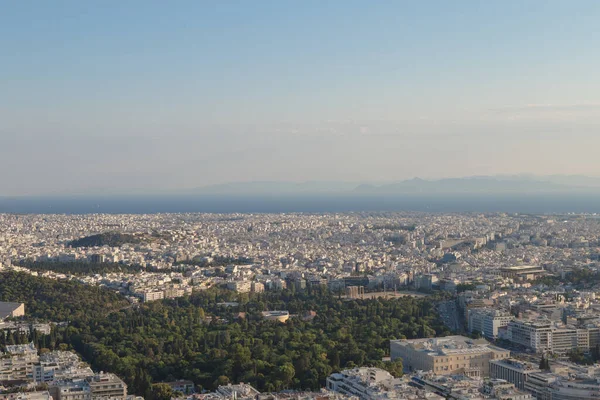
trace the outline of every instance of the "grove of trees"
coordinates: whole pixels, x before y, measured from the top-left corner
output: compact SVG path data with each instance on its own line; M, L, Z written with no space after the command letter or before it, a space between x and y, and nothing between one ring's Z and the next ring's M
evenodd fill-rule
M239 295L230 291L214 289L196 293L189 297L143 304L138 307L129 307L123 297L104 289L82 285L74 282L60 282L14 273L1 273L0 278L0 299L25 302L28 315L55 321L69 321L69 325L53 327L51 337L35 337L36 345L50 349L71 348L78 352L97 370L114 372L124 379L133 393L150 396L155 383L177 379L188 379L208 390L227 382L247 382L262 391L276 391L284 389L317 389L324 386L326 377L335 371L356 366L378 366L400 376L403 366L398 362L383 362L382 358L389 354L389 339L431 337L449 333L436 314L433 298L404 297L395 299L345 300L323 288L313 288L297 293L286 291ZM285 324L263 320L260 311L286 309L294 316ZM236 301L239 305L231 308L217 303ZM303 318L308 311L316 311L315 318Z

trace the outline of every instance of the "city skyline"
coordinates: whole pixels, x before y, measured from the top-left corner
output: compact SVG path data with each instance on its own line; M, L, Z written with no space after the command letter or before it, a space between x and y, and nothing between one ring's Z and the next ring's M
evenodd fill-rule
M167 190L177 190L231 182L292 181L394 182L415 177L431 179L479 175L552 174L600 176L596 153L600 140L600 82L597 77L600 5L595 1L550 1L542 3L510 1L494 3L399 2L372 6L360 1L303 4L179 2L177 6L157 2L99 3L57 2L50 4L15 3L6 5L0 18L0 46L4 51L0 100L0 196L28 195Z

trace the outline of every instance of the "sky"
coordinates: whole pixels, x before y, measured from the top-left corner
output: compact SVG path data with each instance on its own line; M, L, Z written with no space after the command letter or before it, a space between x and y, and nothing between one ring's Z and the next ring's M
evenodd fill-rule
M228 182L273 181L314 181L386 182L418 177L430 179L461 176L529 173L600 175L600 2L595 0L403 1L306 0L302 1L151 1L19 1L3 3L0 12L0 195L111 193L183 189Z

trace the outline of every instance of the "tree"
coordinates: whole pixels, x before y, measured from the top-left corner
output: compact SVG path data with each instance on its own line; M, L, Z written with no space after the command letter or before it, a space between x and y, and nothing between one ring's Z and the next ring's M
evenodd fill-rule
M542 357L540 361L539 367L542 371L546 371L550 370L550 366L549 361L543 354Z
M220 386L224 386L230 383L229 377L222 375L217 378L218 379L214 382L214 386L216 387Z
M383 365L383 369L387 371L392 375L397 378L402 376L403 374L403 364L401 359L395 359L397 360L385 362Z
M228 307L218 306L223 302L238 302L239 294L217 288L195 293L188 297L147 303L132 308L123 296L102 288L81 285L72 281L61 282L10 272L0 273L0 301L22 301L34 318L46 318L58 321L69 321L69 325L53 327L51 335L38 335L37 348L73 348L94 368L117 374L127 383L132 393L153 400L153 383L181 379L191 380L195 385L211 390L231 382L247 382L261 391L286 389L317 390L323 387L328 375L343 368L378 366L387 369L396 376L402 373L401 362L386 365L380 360L389 355L389 339L444 336L450 333L435 311L435 297L423 298L404 297L391 299L343 300L326 289L315 287L312 292L283 290L248 295L247 302ZM294 317L284 324L266 322L259 312L263 309L286 309L292 314L303 315L309 311L316 311L316 316L310 320ZM246 319L236 318L241 311L246 313ZM25 340L11 335L6 340ZM159 386L157 395L165 394Z
M172 388L168 384L164 383L158 383L152 385L152 399L155 400L171 400L174 394Z

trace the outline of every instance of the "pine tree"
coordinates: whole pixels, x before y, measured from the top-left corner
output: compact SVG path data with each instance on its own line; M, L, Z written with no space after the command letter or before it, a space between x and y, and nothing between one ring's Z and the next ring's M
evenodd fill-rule
M539 368L541 370L543 370L547 369L545 367L546 363L544 355L542 355L542 357L540 361Z

